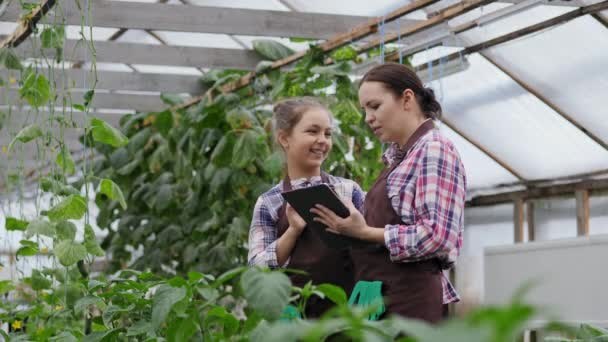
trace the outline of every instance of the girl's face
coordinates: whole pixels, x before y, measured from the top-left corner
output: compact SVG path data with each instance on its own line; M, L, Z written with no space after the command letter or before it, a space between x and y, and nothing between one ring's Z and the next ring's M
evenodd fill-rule
M359 89L359 99L361 107L365 110L365 120L379 140L383 142L399 142L405 134L405 130L407 126L407 121L411 116L410 109L413 98L413 92L407 89L401 97L395 97L381 82L369 81L362 84Z
M327 157L332 147L332 122L329 114L325 109L313 107L304 112L301 119L293 128L290 134L281 131L278 136L279 142L282 146L286 154L287 162L290 167L295 167L301 170L313 170L320 167L323 162Z

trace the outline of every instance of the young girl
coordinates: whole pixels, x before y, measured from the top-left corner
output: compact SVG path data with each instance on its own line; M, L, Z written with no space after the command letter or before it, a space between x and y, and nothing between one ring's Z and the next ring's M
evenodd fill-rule
M365 195L358 185L353 181L329 175L321 171L321 165L331 151L333 118L328 109L312 98L287 99L274 106L273 126L276 140L284 152L286 159L286 174L283 180L258 198L254 210L249 237L249 250L248 259L249 265L267 266L271 268L285 268L305 270L309 275L289 274L294 286L302 287L311 279L313 284L330 283L340 286L348 293L353 289L353 274L348 250L330 249L321 241L316 233L306 227L305 221L282 199L281 192L326 183L333 187L337 194L352 201L357 210L361 209ZM306 317L317 317L332 306L330 302L314 296L308 301L306 308Z

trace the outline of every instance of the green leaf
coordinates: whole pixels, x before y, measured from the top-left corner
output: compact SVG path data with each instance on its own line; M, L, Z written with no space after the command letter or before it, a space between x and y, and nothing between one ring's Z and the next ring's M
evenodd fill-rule
M92 118L91 123L91 128L93 139L98 142L102 143L107 144L114 147L120 147L125 146L128 142L128 138L124 136L121 132L104 121L97 118Z
M78 340L72 333L65 331L57 335L52 337L47 341L56 342L78 342Z
M100 193L104 194L110 198L110 199L118 201L123 209L127 209L127 204L124 197L123 193L119 186L110 179L103 179L100 183Z
M169 132L173 126L174 123L172 111L168 110L164 111L156 114L156 118L154 122L154 126L164 137L168 137Z
M19 58L12 49L8 48L4 48L0 49L0 63L4 64L4 66L8 69L18 70L22 70L23 68Z
M39 107L45 104L50 98L50 84L46 77L42 74L37 74L34 72L28 72L23 85L19 91L21 98L25 98L30 105L34 107Z
M191 337L200 329L197 323L198 317L188 317L186 318L172 321L169 326L167 330L167 341L171 342L192 341Z
M25 240L21 240L20 243L21 247L17 250L16 255L19 256L33 256L38 254L39 250L39 248L38 243L31 241Z
M105 308L105 304L102 298L96 296L88 295L87 296L80 298L75 304L73 309L76 314L82 313L83 311L87 309L91 306L94 305L101 309Z
M84 239L84 244L87 252L95 256L104 256L105 254L103 250L100 246L96 238L93 228L89 224L85 224Z
M89 107L93 99L95 92L93 88L92 90L88 90L83 96L84 100L84 105L85 107Z
M5 120L6 122L7 115L4 111L0 111L0 129L1 131L4 126ZM0 87L3 86L4 86L2 79L0 79Z
M76 195L70 195L52 208L48 211L47 215L51 221L59 221L71 219L78 220L82 218L87 210L87 205L86 201L82 196Z
M129 337L136 336L149 333L153 333L154 332L154 328L153 328L151 323L147 321L138 321L127 330L127 332L126 336Z
M74 223L73 223L69 221L61 221L57 223L56 223L55 227L57 239L60 241L64 241L65 240L70 241L74 241L77 229Z
M64 43L65 35L65 30L63 25L56 25L58 26L49 27L45 28L41 34L40 37L43 48L62 48Z
M255 131L251 130L247 130L238 136L233 152L233 165L239 168L243 168L250 164L257 156L258 145L257 140L259 135Z
M92 333L88 335L85 335L81 342L90 342L115 341L116 339L116 335L122 330L119 328L114 328L116 329L112 329L103 331L92 332Z
M268 320L275 320L280 317L284 309L289 302L289 297L291 293L291 283L289 279L285 274L277 272L266 273L255 268L251 268L242 275L241 280L241 286L249 305L261 315Z
M8 150L10 151L16 142L19 141L23 143L26 143L39 137L43 135L41 128L36 124L31 124L21 129L9 145Z
M15 289L15 287L12 282L11 280L1 280L0 283L0 296L2 296L6 293Z
M56 160L56 164L63 170L68 174L71 175L75 173L75 165L74 160L73 160L69 151L65 149L62 149L58 154Z
M356 50L353 46L349 45L348 45L338 49L333 52L332 51L331 57L336 61L347 61L354 60L357 58L358 54Z
M66 240L62 241L54 246L54 253L57 257L61 264L67 267L73 265L79 261L84 259L87 255L87 251L85 247L81 244L71 241Z
M163 102L168 105L171 106L177 105L183 102L184 102L185 99L181 96L177 94L165 93L161 93L160 97Z
M177 288L167 285L161 285L157 290L153 298L152 311L152 324L155 329L158 329L165 320L174 305L184 299L186 295L186 289L182 287Z
M253 40L252 44L255 51L263 57L268 59L274 61L285 58L295 53L295 51L288 47L278 42L271 40Z
M55 237L55 230L53 226L49 221L37 219L30 222L26 228L25 237L29 239L31 237L35 235L43 235L49 237Z
M233 132L229 132L222 137L216 146L211 155L211 161L215 164L219 166L227 166L231 164L232 158L233 149L235 142L235 136Z
M265 72L271 69L273 62L271 61L260 61L256 66L255 70L256 74L264 73Z
M346 62L338 63L326 66L316 66L310 69L312 73L324 75L343 76L348 76L351 69L350 65Z
M239 322L232 314L228 313L224 307L218 306L210 310L205 317L204 323L207 330L212 330L212 324L220 324L223 328L223 337L227 338L235 334L239 326Z
M321 284L316 287L320 291L328 298L333 302L339 305L347 305L347 296L344 290L338 286L326 283L325 284Z
M37 291L50 288L52 284L52 281L44 276L39 270L34 269L30 278L31 282L32 289L36 291Z
M13 217L6 217L5 228L8 231L25 231L28 225L28 221L20 220Z

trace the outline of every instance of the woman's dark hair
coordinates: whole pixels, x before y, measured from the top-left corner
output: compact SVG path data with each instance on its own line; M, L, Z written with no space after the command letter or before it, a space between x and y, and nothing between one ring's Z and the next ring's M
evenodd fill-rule
M400 98L406 89L410 89L415 95L418 103L427 118L440 119L442 114L442 107L436 99L434 92L431 88L426 88L420 79L412 69L404 65L396 63L386 63L377 66L368 71L364 76L360 82L360 86L365 82L380 82L384 84L385 88L392 92L395 97Z

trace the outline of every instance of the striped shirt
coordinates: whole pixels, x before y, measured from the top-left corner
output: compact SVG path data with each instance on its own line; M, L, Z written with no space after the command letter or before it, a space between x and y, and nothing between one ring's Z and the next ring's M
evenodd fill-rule
M427 259L438 256L447 256L449 261L454 262L462 246L466 189L465 171L459 155L452 142L447 139L436 129L432 129L419 138L406 153L405 159L387 177L387 192L395 212L401 216L402 224L385 226L385 243L390 252L390 259L395 262L409 262ZM442 278L444 303L456 302L460 300L456 291L445 275ZM399 152L397 145L392 145L383 156L384 164L391 164Z
M281 195L283 191L283 183L282 181L268 191L259 196L255 205L249 235L249 246L248 261L249 265L266 266L273 268L279 268L276 252L279 211L285 201ZM364 200L364 193L356 182L339 177L328 175L329 184L333 186L334 191L341 197L351 199L355 207L361 212ZM320 176L316 176L309 179L302 178L290 181L293 190L323 183ZM279 267L286 267L290 261L288 260Z

